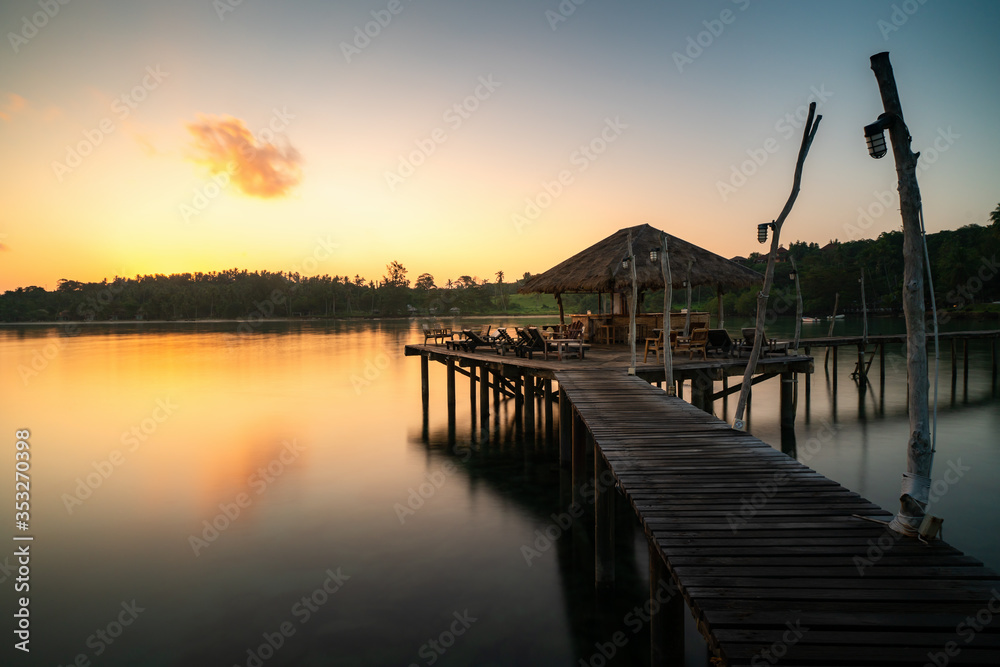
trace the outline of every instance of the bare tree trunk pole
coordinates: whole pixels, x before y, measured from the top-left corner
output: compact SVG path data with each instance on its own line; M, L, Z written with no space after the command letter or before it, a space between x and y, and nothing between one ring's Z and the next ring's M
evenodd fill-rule
M684 336L688 337L691 333L690 329L691 319L692 291L691 278L691 273L692 261L688 259L686 278L686 302Z
M630 317L629 328L630 350L630 365L628 371L628 375L634 375L636 366L636 319L637 297L637 279L636 258L633 252L631 231L628 235L628 254L631 271Z
M822 116L815 116L816 105L813 101L809 107L808 117L803 129L803 135L794 172L792 188L784 207L775 221L770 251L762 289L758 296L757 303L756 330L753 347L746 368L740 395L735 414L734 426L739 429L744 428L743 415L751 386L752 377L759 359L763 341L767 302L772 284L780 233L783 224L790 212L799 193L804 163Z
M672 305L672 286L668 250L668 243L666 234L661 232L661 250L660 255L661 271L664 283L663 322L661 332L663 339L663 359L666 391L669 396L676 396L676 390L673 379L672 358L672 350L670 344L670 313Z
M916 175L917 155L910 150L911 138L904 121L899 97L888 52L882 52L871 56L871 67L877 81L885 111L893 120L888 129L897 173L903 231L904 276L903 285L903 306L907 329L908 408L910 433L908 441L907 468L903 475L899 512L890 525L893 530L905 534L914 535L921 524L928 499L933 458L928 403L928 372L926 350L923 250L920 217L921 200Z
M801 330L802 312L803 308L802 303L802 298L798 273L794 258L789 252L789 258L795 278L794 282L796 291L796 318L793 343L793 348L798 354L799 343Z

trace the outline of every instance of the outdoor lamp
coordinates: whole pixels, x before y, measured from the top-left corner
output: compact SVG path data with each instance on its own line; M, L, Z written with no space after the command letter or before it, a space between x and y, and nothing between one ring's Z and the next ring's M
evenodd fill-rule
M797 271L793 270L789 272L789 279L793 281L795 280L797 276Z
M688 282L685 278L685 280L682 280L682 288L687 288L688 284Z
M622 267L627 270L629 267L630 258L626 256L626 257L623 258L622 263Z
M652 248L649 252L649 257L651 262L655 262L658 261L658 248Z
M758 242L762 244L767 242L768 236L768 228L774 228L774 222L769 223L762 223L758 224L758 234L757 238Z
M889 114L883 113L878 118L876 122L864 127L864 132L870 156L876 159L884 157L887 152L887 147L884 134L885 130L890 126L895 117Z

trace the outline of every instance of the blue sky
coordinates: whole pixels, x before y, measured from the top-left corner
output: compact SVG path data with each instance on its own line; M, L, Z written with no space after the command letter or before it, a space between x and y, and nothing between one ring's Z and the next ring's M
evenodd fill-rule
M216 270L231 267L289 271L323 243L338 248L314 272L379 278L390 259L444 281L465 274L538 272L625 225L650 223L728 257L756 251L755 224L775 218L788 194L805 104L815 98L823 119L805 169L802 192L782 235L785 242L873 237L900 226L895 203L881 205L896 190L892 160L868 158L861 129L882 111L869 56L889 50L914 147L923 152L919 178L930 231L984 223L999 201L1000 132L997 128L1000 6L993 2L767 2L748 0L693 3L403 0L320 2L70 2L45 16L39 3L14 0L0 10L6 41L0 49L0 182L6 209L0 218L2 289L31 284L53 286L59 278L95 280L119 274ZM203 128L220 143L199 142L192 128ZM65 167L79 148L88 152L72 170ZM246 140L250 158L233 148Z

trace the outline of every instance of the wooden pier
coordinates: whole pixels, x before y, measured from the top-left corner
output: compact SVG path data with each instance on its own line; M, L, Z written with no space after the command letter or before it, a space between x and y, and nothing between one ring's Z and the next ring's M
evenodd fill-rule
M712 401L726 392L713 392L713 381L742 374L747 360L714 359L675 364L675 377L691 380L692 403L670 396L650 383L663 379L662 365L639 365L634 376L627 375L620 353L587 354L587 359L559 362L447 350L441 346L407 345L405 354L421 357L423 406L429 403L428 361L434 360L446 365L450 429L454 423L455 374L467 375L473 416L486 421L492 405L509 396L527 433L536 427L536 403L541 399L548 431L558 405L559 458L571 472L574 503L585 483L593 488L595 584L600 588L614 585L614 503L628 501L644 528L650 548L650 607L657 611L651 623L651 664L683 664L683 599L718 664L737 666L784 665L1000 665L1000 576L941 540L928 544L890 532L881 522L892 518L888 512L747 433L735 430L710 414ZM762 359L757 379L812 371L811 357L791 356ZM681 592L664 605L660 596L667 589ZM783 391L782 422L794 420L794 410L787 416ZM601 482L613 475L614 486Z
M952 664L1000 665L1000 622L970 635L968 619L1000 612L1000 576L940 540L926 545L913 538L899 538L882 525L858 517L889 521L890 513L760 441L624 372L564 371L556 375L571 412L559 416L571 424L572 470L577 471L583 438L593 438L596 462L595 476L609 469L644 526L651 548L651 592L660 587L659 577L669 577L678 586L711 650L727 665L805 664L810 665L923 665L940 652ZM601 520L610 514L595 504L597 580L614 570L607 545L610 528ZM654 633L653 664L663 664L677 652L662 633Z

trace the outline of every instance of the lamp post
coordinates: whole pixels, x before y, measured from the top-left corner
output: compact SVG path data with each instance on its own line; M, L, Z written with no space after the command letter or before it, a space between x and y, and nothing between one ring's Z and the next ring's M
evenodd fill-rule
M871 56L871 68L876 78L885 112L876 122L864 128L870 156L877 159L885 154L883 131L888 129L896 167L903 232L904 273L903 282L903 304L907 330L906 347L907 356L909 432L906 470L903 474L900 497L900 510L889 526L897 532L908 535L919 533L925 517L925 508L929 500L930 478L934 452L931 440L928 401L928 374L924 317L923 254L920 193L916 177L917 155L911 151L911 137L904 121L899 97L888 52L882 52Z

